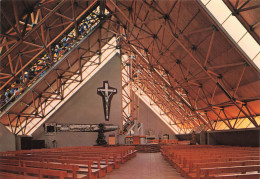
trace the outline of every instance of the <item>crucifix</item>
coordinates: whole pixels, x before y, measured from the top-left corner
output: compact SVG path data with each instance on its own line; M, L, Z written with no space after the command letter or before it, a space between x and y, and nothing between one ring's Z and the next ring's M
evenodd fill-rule
M109 121L110 109L111 102L113 95L117 93L117 89L115 88L110 87L108 83L108 81L103 81L103 87L98 88L97 90L97 94L101 96L102 96L104 110L105 120L108 121Z

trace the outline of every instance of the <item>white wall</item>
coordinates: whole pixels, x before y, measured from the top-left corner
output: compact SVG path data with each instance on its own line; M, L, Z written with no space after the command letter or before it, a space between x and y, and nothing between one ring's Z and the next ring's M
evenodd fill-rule
M13 134L0 123L0 152L10 151L14 151L16 149L15 146L15 135Z
M120 128L122 123L121 112L121 67L120 56L117 54L79 90L61 107L50 118L47 122L63 123L74 124L95 124L104 123L120 125ZM52 147L52 141L56 139L58 147L69 146L79 146L94 145L97 138L97 133L71 132L58 133L53 136L45 136L43 127L41 127L35 131L33 135L33 139L45 140L47 147ZM97 94L97 88L102 86L106 79L111 87L117 88L117 94L114 95L111 103L110 116L110 121L105 121L104 116L103 108L102 97ZM108 137L106 139L108 142Z
M162 121L161 120L147 105L140 100L139 104L140 122L143 123L144 130L144 134L147 135L148 135L148 131L151 130L153 131L156 138L158 139L159 134L161 137L165 134L169 134L170 139L174 139L176 138L175 135L171 129Z
M50 118L47 122L63 123L74 124L97 124L101 123L116 124L121 128L122 123L121 102L121 65L120 56L116 55L76 93L61 107ZM57 140L57 147L74 146L85 146L92 145L96 144L97 133L71 132L58 133L52 136L46 136L44 133L44 129L42 126L33 133L33 139L40 140L45 140L47 147L53 147L52 141ZM148 108L145 104L140 101L140 118L144 125L144 131L151 129L155 131L155 135L158 139L158 134L170 134L170 138L174 138L173 132ZM97 95L97 88L102 87L105 80L108 80L110 86L116 88L117 88L117 94L113 96L111 106L110 121L106 122L104 118L103 105L101 96ZM120 135L119 143L124 145L124 137ZM106 133L106 140L108 141L108 133ZM115 134L117 132L110 132Z

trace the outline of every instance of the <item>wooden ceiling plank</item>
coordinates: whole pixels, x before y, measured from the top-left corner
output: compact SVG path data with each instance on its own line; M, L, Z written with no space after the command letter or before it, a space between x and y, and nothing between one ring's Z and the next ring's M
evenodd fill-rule
M34 13L35 12L31 12L30 15L31 17L31 21L33 24L35 20Z
M181 8L181 2L183 1L178 1L179 3L179 5L177 13L177 18L176 22L174 26L174 32L176 35L178 20L179 22L179 16ZM176 2L177 2L177 1L176 0ZM174 3L174 5L175 5L175 4Z
M14 133L15 134L17 134L16 131L18 127L18 121L20 117L18 115L17 117L15 126Z
M44 43L42 44L46 45L47 43L47 35L45 38L44 29L44 25L43 23L40 27L41 34L41 38L40 38ZM40 12L39 19L42 20L42 14L40 10ZM49 28L45 31L49 32ZM38 34L38 31L37 32Z
M18 13L17 8L17 4L16 6L15 0L12 0L13 11L14 13L16 24L17 29L20 34L21 31L19 21Z
M240 7L239 6L237 10L240 10L241 9L251 1L249 0L247 0L245 1L244 2Z
M33 23L36 24L38 23L41 12L41 9L38 9L36 13L36 15L35 19Z
M14 71L12 61L11 55L9 53L8 58L8 60L10 68L12 74L14 74ZM6 50L9 50L9 48L7 44L6 46Z
M75 4L74 6L75 0L71 0L71 8L72 18L75 19Z
M235 121L233 127L234 129L235 127L241 113L243 106L244 105L242 105L238 113L236 119L235 117Z
M208 122L211 127L211 128L209 129L214 130L216 129L212 126L211 122L213 121L209 119L207 112L204 113Z
M181 4L181 1L175 0L175 1L170 9L171 10L167 13L170 17L170 15L173 11L173 10L179 1ZM178 13L179 15L179 12Z
M211 105L207 96L204 89L203 88L203 87L200 88L203 90L201 90L203 94L204 98L203 99L206 99L207 105L210 106ZM204 100L204 101L205 101L206 100Z
M236 0L235 7L235 9L238 9L239 1L240 0Z
M25 118L25 124L23 128L25 129L21 131L24 131L22 132L24 136L25 134L28 121L28 118Z
M213 81L217 82L216 81L216 79L211 76L208 72L208 71L203 68L203 67L199 62L191 53L183 44L173 33L172 35L171 29L170 31L166 25L167 32L168 31L171 35L172 37L176 39L176 40L179 44L191 57L199 66L212 80ZM233 100L232 99L231 97L223 87L224 86L222 86L218 83L217 83L220 88L223 92L224 89L225 94L228 94L228 96L230 99L234 104L236 106L239 108L236 104L237 103ZM257 128L257 124L256 123L252 123L256 126ZM244 111L242 111L245 115L246 115Z
M224 68L228 68L238 66L244 65L244 62L237 62L239 63L226 64L215 66L210 66L206 68L213 69L218 69L221 68L219 69Z
M19 38L23 38L22 37L20 33L9 18L8 16L2 8L1 7L1 11L4 17L14 30Z
M113 5L121 14L128 22L129 24L133 25L133 23L131 21L124 13L116 4L113 0L109 0Z
M191 120L192 123L194 124L194 126L197 126L199 128L199 126L198 125L196 125L196 123L195 123ZM150 80L147 79L147 80L144 80L144 83L147 83L147 81L150 81L151 79ZM182 107L179 106L179 104L176 103L177 106L179 106L180 108L183 109ZM156 102L154 100L155 104L157 104L158 105L158 102ZM147 84L150 86L151 84L150 83ZM158 87L157 90L154 91L158 91ZM166 92L164 90L162 92ZM167 106L166 104L169 104L167 103L165 104ZM184 112L186 109L184 109ZM158 99L158 96L155 94L157 96ZM168 94L166 94L167 96ZM173 101L175 103L175 101ZM150 77L153 78L153 77ZM187 113L187 110L186 113ZM184 119L183 122L184 122ZM161 93L160 93L161 94ZM159 97L160 97L160 96ZM171 111L171 110L170 111ZM171 112L172 113L172 112ZM176 115L176 114L175 114ZM176 121L175 122L176 122Z
M228 117L224 109L221 109L221 110L225 117L228 122L229 125L232 126L229 119L231 118L228 118Z
M30 32L26 33L26 35L22 38L25 39L28 37L43 24L46 20L50 18L51 15L53 15L53 13L57 11L66 1L67 0L62 0L57 6L42 19ZM21 44L22 40L21 36L20 39L17 43L16 43L7 51L0 57L0 62L3 59L15 49Z
M38 109L40 107L40 111L38 110L40 112L41 112L42 117L44 117L45 116L44 111L42 105L42 99L41 95L37 97L39 98L38 101Z
M17 40L13 40L9 41L3 40L2 44L0 44L0 46L1 48L5 46L7 46L13 44L17 42ZM6 37L5 38L6 40Z
M14 73L16 73L18 68L18 66L20 63L19 58L19 54L17 57L16 65L15 66Z
M260 8L260 5L254 5L256 6L252 6L245 8L240 8L239 7L238 12L242 12L255 9Z
M12 125L11 124L11 120L8 112L7 114L9 126L11 130L12 134L14 132L13 129Z
M34 92L31 92L32 96L31 95L33 103L33 107L35 110L37 114L38 112L38 108L37 108L34 96Z
M213 43L215 36L215 32L216 34L215 30L213 30L210 41L209 46L206 57L204 64L204 67L206 67L210 54L210 53L212 49Z
M234 129L233 128L229 123L227 123L225 119L224 119L220 116L221 110L220 108L219 112L218 114L213 108L212 108L211 112L212 110L216 116L217 115L218 118L216 119L218 120L219 117L219 120L220 118L222 122L223 121L226 126L230 129Z
M43 49L40 51L24 65L15 75L11 78L1 87L0 86L0 90L4 88L9 82L25 68L37 57L46 49ZM38 27L45 21L49 14L53 14L66 0L64 0L55 7L53 11L49 13L34 27L30 32L26 34L26 36L31 33L35 31L37 28L35 27ZM52 44L63 34L73 25L73 22L72 22L62 31L57 36L53 38L51 42L49 42L46 46L46 48L50 46ZM94 1L91 5L82 12L77 18L77 20L87 12L92 6L96 4L96 1ZM11 47L14 48L12 47L17 46L15 45ZM4 55L0 57L2 57L5 55L3 54Z
M212 27L208 27L204 28L195 30L191 30L190 32L184 34L187 36L193 35L199 33L204 33L208 31L211 31L212 29Z
M54 12L54 14L61 17L62 18L66 19L70 21L72 21L72 18L66 16L60 13L59 14L56 10L56 12ZM49 12L52 12L52 10L46 7L41 8Z
M201 120L202 120L203 123L205 123L205 121L199 118ZM139 56L142 58L143 58L143 56ZM159 77L161 78L160 74ZM197 114L196 111L195 114ZM208 125L207 122L206 125ZM134 48L133 50L135 50ZM139 54L138 52L137 54ZM168 85L168 84L167 83L167 85ZM178 95L177 94L177 96L178 96ZM184 101L183 100L183 102L184 102ZM186 103L185 102L185 104L186 104Z
M249 114L252 118L254 122L254 123L252 122L254 124L254 123L257 123L255 119L255 116L257 116L256 113L253 110L249 108L248 103L245 104L244 106L245 106ZM252 111L252 112L251 112ZM253 112L253 113L252 112ZM254 114L253 114L254 113Z
M258 25L259 27L260 24L260 19L258 22L254 22L256 23L251 26L255 29Z
M37 48L42 48L42 46L35 43L29 42L24 40L23 43L28 45L33 46Z
M46 53L48 54L49 57L50 55L48 49L47 50L44 42L44 34L40 34L42 35L41 37L38 31L36 31L36 33L38 37L39 38L42 45L42 48L44 48Z
M246 69L246 68L249 66L245 65L244 66L241 73L240 77L237 83L236 82L236 87L235 88L233 97L237 96L237 91L239 87L243 77Z
M213 104L214 99L217 88L217 85L215 85L213 92L211 97L210 104Z

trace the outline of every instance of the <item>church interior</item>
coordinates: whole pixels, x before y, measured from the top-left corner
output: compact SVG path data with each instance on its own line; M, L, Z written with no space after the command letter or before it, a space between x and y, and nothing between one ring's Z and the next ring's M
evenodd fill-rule
M260 0L1 0L0 5L1 10L0 55L0 179L68 178L141 179L180 179L184 178L253 179L260 179L260 25Z

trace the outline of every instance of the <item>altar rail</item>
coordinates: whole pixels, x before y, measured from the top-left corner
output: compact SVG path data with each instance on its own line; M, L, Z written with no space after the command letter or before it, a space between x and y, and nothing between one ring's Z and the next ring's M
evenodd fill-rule
M160 152L161 146L160 144L148 144L144 145L136 145L136 148L135 148L138 152L143 153L155 153Z

